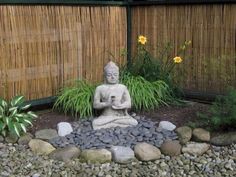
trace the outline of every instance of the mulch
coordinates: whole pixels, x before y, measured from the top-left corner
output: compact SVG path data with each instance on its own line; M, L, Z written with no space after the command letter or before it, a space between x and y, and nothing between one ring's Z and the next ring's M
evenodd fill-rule
M174 124L178 127L188 124L191 120L191 122L197 121L198 117L197 116L197 112L205 112L209 109L210 105L208 104L199 103L195 102L190 102L186 104L181 106L166 106L158 108L154 110L136 112L138 115L147 117L154 121L158 122L163 120L172 122ZM60 113L51 109L41 111L37 112L36 113L40 116L32 122L34 126L28 131L33 134L38 130L47 128L51 128L56 129L57 124L60 122L72 122L77 120L80 118L76 118L70 115L65 115L62 113Z

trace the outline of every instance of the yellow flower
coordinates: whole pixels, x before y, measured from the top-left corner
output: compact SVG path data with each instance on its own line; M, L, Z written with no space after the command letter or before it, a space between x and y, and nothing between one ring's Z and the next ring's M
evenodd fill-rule
M192 43L190 39L189 41L185 41L185 45L190 45Z
M174 59L173 57L174 63L181 63L182 62L182 58L178 56L177 55Z
M147 41L147 38L144 36L140 35L138 39L138 42L142 44L143 45L145 45Z

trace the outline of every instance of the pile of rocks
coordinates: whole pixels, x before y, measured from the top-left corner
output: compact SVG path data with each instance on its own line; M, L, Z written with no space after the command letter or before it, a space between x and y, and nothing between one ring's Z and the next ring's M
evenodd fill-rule
M50 139L50 143L55 147L65 147L69 145L73 145L78 146L82 149L92 149L105 148L109 148L113 146L122 146L134 148L134 146L140 142L145 142L153 145L159 148L163 142L168 139L171 140L177 139L177 136L173 129L166 129L158 127L155 122L136 116L136 120L138 117L138 125L133 127L129 127L123 128L118 127L106 129L93 130L92 126L92 119L80 121L73 124L74 129L73 132L65 136L61 136Z
M136 176L160 176L171 175L171 171L175 170L175 174L182 175L186 174L199 176L203 171L211 175L219 175L225 171L230 175L234 174L236 155L236 151L234 143L236 143L236 132L233 132L211 138L210 133L204 129L198 128L192 130L190 127L180 127L176 129L174 125L169 122L163 121L157 127L156 123L146 119L137 117L139 124L135 127L103 129L101 130L93 130L91 126L92 119L76 122L71 125L67 123L58 124L58 130L48 129L37 131L34 138L30 133L23 136L18 140L18 145L14 144L18 139L10 137L5 139L9 144L0 144L0 158L5 159L3 164L0 168L3 172L0 176L5 176L19 167L13 168L16 164L14 161L8 165L9 159L15 158L20 161L26 160L29 166L35 169L36 164L32 165L31 160L39 159L46 162L50 166L52 171L61 171L52 164L63 164L62 170L66 173L78 174L78 170L75 170L75 163L81 171L88 169L90 176L94 176L96 171L101 176L109 175L114 176L121 175L118 169L121 167L127 172L122 176L130 176L134 170ZM94 165L94 163L103 164L109 164L109 170L103 171L100 169L101 165ZM228 145L233 144L227 147L220 147L212 145ZM51 173L45 169L45 173L39 173L42 175ZM65 164L69 164L73 166L68 168ZM227 156L220 156L226 152ZM98 169L93 172L92 167ZM4 140L0 136L0 142ZM26 174L25 169L22 174ZM30 150L26 147L30 146Z
M142 118L138 119L139 124L134 127L128 127L124 128L118 127L106 129L93 130L91 125L92 119L80 121L73 124L73 131L68 131L67 128L72 129L70 126L64 126L61 122L58 127L58 131L51 129L38 130L35 134L35 139L29 140L29 146L34 153L41 154L45 154L54 159L65 161L68 161L74 158L80 158L81 161L97 163L105 163L113 161L119 163L129 163L137 159L141 161L152 161L160 158L161 154L160 150L158 149L164 141L169 141L177 139L177 135L173 130L175 127L172 123L162 122L158 128L155 122ZM58 136L59 132L66 136Z

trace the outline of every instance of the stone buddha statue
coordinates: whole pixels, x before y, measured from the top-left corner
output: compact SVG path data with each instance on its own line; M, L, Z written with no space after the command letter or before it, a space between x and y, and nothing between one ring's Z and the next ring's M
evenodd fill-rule
M122 84L119 84L119 69L117 65L113 62L111 60L104 68L105 83L97 87L95 91L94 97L93 108L102 110L102 113L98 118L94 119L92 123L93 129L109 128L118 126L121 127L135 126L138 124L137 120L133 118L128 114L127 109L131 108L131 100L130 95L126 86Z

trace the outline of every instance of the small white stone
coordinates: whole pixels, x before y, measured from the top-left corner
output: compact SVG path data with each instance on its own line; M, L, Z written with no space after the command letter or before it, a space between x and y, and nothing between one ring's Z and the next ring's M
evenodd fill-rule
M61 122L57 124L58 134L60 136L65 136L71 133L72 131L73 133L73 129L70 123L66 122Z
M40 174L36 173L37 174L32 175L32 177L40 177Z
M159 127L158 128L167 130L172 131L176 128L176 126L170 122L168 121L162 121L159 123Z

